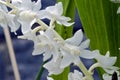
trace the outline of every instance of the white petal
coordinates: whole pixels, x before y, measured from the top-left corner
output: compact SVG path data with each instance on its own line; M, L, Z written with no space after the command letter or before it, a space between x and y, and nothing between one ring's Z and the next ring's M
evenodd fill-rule
M68 27L74 24L74 22L68 23L70 22L62 21L63 22L57 21L58 24L63 25L67 27Z
M117 15L118 14L120 13L120 6L117 11Z
M41 19L45 19L46 18L51 20L53 17L50 13L44 10L40 10L37 15L38 18Z
M104 56L100 54L96 56L96 60L100 63L102 67L109 67L115 64L117 57L110 57Z
M89 48L90 42L90 40L88 39L84 41L80 44L80 47L79 45L80 50L84 49Z
M88 50L84 50L80 51L81 53L80 52L80 57L88 59L92 59L95 58L95 57L97 53L92 52Z
M68 66L72 63L72 60L70 56L66 56L68 57L63 57L63 59L62 59L60 67L63 68L67 67Z
M61 15L63 12L62 7L62 3L60 2L58 3L54 6L50 6L45 9L45 10L51 14L56 15Z
M62 2L59 2L55 5L58 10L58 14L61 15L63 14L63 7Z
M49 74L49 75L53 74L57 75L61 73L61 71L62 73L64 69L62 68L60 68L60 64L61 60L59 57L55 63L53 60L52 60L48 62L44 65L42 66L44 67L48 70Z
M119 74L120 73L116 70L120 70L118 69L120 68L113 66L109 68L104 68L105 72L109 74L114 74L112 73L117 72L118 76Z
M63 58L60 65L61 68L64 68L70 65L73 61L73 56L69 53L66 51L61 49L61 52L63 56Z
M53 29L49 28L45 31L45 35L46 35L51 39L55 38L54 37L54 33Z
M34 4L33 9L35 11L39 11L41 8L41 0L36 0L38 1Z
M73 22L69 23L68 21L72 20L71 19L71 18L63 16L56 16L57 23L61 25L68 26L66 27L73 25L75 23Z
M46 51L43 55L44 57L43 56L43 61L45 61L51 58L51 55L49 51L47 53Z
M110 76L107 74L103 74L103 79L106 80L111 80L111 76Z
M66 42L73 45L77 46L80 45L80 44L83 39L83 35L82 30L78 30L74 35L74 36L65 40L65 42Z
M34 48L32 55L35 56L35 55L39 55L44 53L44 49L42 47L41 49L39 45L35 45Z
M30 23L22 22L21 23L21 29L23 34L27 33L27 32L31 31Z

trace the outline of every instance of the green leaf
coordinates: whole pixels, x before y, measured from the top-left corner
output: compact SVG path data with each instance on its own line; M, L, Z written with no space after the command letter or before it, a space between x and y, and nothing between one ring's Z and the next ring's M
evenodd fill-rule
M46 61L42 62L42 63L39 70L38 74L36 76L35 80L40 80L45 69L43 66L47 61Z
M117 63L114 65L118 65L116 66L120 67L120 51L118 49L120 46L120 15L117 14L118 5L120 4L116 4L109 1L111 0L74 0L79 13L80 18L85 31L87 37L90 38L91 42L90 45L92 50L97 49L99 49L102 54L104 54L109 50L112 56L116 56L118 57L117 59Z
M74 0L57 0L59 3L59 1L63 3L63 8L64 12L63 15L71 18L71 22L75 21L74 20L75 9ZM64 27L66 26L56 24L55 30L65 39L71 37L73 34L73 26L68 27ZM70 67L68 67L64 69L64 72L59 75L55 75L51 76L55 79L53 80L68 80L68 74L70 70Z

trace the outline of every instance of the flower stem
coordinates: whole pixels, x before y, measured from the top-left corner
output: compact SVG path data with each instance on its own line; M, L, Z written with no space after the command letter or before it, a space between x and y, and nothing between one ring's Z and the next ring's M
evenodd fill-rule
M55 18L54 18L50 21L50 25L49 26L54 29L55 27Z
M7 44L9 52L10 59L12 64L13 69L15 78L15 80L21 80L20 77L20 75L18 69L17 63L15 57L15 53L14 52L12 43L9 32L8 27L5 27L4 30L4 32Z
M47 25L42 21L39 19L37 19L37 23L39 24L46 29L48 28L48 25Z
M44 61L40 67L40 69L37 75L35 80L40 80L43 72L45 70L43 66L47 61L45 61L45 63Z
M87 80L93 80L93 76L92 78L91 72L90 74L88 71L80 59L79 67L84 74Z
M95 68L99 66L99 63L97 63L93 64L89 69L89 73L90 71L92 73Z
M43 29L48 29L50 27L44 23L43 21L41 21L41 20L37 19L38 24L40 24L42 28L43 27ZM55 30L53 30L55 34L61 41L64 41L64 39ZM50 28L51 28L51 27Z

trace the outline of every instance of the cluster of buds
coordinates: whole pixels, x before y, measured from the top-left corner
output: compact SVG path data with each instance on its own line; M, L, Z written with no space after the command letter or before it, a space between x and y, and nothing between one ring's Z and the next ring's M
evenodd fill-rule
M115 63L117 58L115 57L110 57L109 54L111 53L107 52L106 55L101 55L99 51L97 50L92 51L88 49L89 47L90 41L89 39L83 40L83 34L82 30L78 30L72 37L65 40L56 32L54 28L56 27L55 23L69 27L70 26L74 24L74 22L69 22L71 19L68 17L62 16L63 12L63 7L61 2L56 3L54 6L48 6L47 8L43 9L41 9L41 0L38 0L37 2L29 0L10 0L12 1L6 0L0 0L0 24L3 28L9 26L11 30L11 32L16 32L20 26L23 34L22 36L18 36L18 38L26 39L31 40L34 42L34 49L32 55L43 55L43 61L48 61L42 66L47 69L49 73L47 79L49 80L53 80L50 76L54 74L55 75L61 74L64 70L64 69L72 64L76 65L77 66L81 69L82 72L78 71L79 70L74 70L74 73L70 72L68 76L68 80L93 80L94 69L98 67L101 67L105 72L105 74L103 76L104 80L110 79L109 78L111 74L119 69L120 68L113 66ZM97 62L92 65L89 69L86 69L80 58L81 57L87 59L95 59ZM50 21L49 25L45 24L42 20L42 19L46 19L50 20ZM34 23L38 23L40 25L32 29L32 27ZM11 8L11 10L7 10L9 9L7 7Z

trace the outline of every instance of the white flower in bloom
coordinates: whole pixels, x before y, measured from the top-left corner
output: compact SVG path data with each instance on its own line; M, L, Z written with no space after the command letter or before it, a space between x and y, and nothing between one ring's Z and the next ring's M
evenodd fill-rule
M39 39L38 38L35 33L34 33L31 31L30 31L26 33L21 36L18 36L19 39L26 39L31 40L35 43L37 43Z
M32 26L36 21L36 19L40 19L41 18L37 16L41 14L40 13L42 14L41 10L40 12L41 6L41 0L37 0L39 1L35 2L36 1L32 2L31 0L22 0L18 1L20 0L15 1L17 0L12 0L12 4L17 7L17 9L14 13L16 14L17 20L21 25L21 27L23 34L24 34L30 31Z
M76 65L79 65L80 57L87 58L88 59L92 59L96 56L93 56L97 53L92 53L92 52L86 49L87 48L89 47L89 40L83 41L82 43L83 38L83 34L81 30L78 30L74 35L73 37L66 40L65 39L65 43L63 47L61 47L61 52L63 56L62 63L61 61L61 66L62 68L65 67L69 66L72 62L73 63Z
M33 2L30 0L12 0L12 4L17 7L18 7L19 10L28 10L39 11L41 8L41 0L37 0L37 2L33 1Z
M16 23L14 21L15 15L11 14L7 14L9 13L5 12L5 9L4 11L5 7L4 8L4 10L0 5L0 25L3 27L9 27L7 26L11 27L11 32L13 32L19 28L18 24L17 26Z
M84 41L83 40L83 33L81 29L79 30L75 33L73 37L66 39L65 41L67 44L75 46L79 48L80 52L80 57L81 57L85 58L90 59L94 58L96 53L91 52L93 53L90 52L92 51L88 50L90 44L90 40L88 39Z
M109 73L110 72L112 71L110 70L114 70L114 71L118 70L118 68L112 65L114 65L115 64L117 57L111 57L109 56L110 54L108 51L105 56L100 54L98 50L96 50L97 56L96 54L95 58L97 61L100 67L102 67L105 71Z
M75 23L69 23L68 21L72 20L68 17L62 16L63 12L63 7L61 2L58 3L54 5L56 6L50 6L46 8L43 12L44 12L43 15L44 13L43 18L47 18L51 20L54 19L55 19L57 23L63 25L68 26L70 26Z
M43 54L44 58L44 61L48 59L52 56L53 56L53 59L56 60L57 59L59 55L57 54L59 54L57 45L53 39L54 39L54 33L52 29L48 28L44 33L42 30L41 35L37 36L39 37L39 41L38 39L39 43L38 41L36 45L35 43L33 54L34 55L36 55Z
M36 19L36 13L32 12L28 10L20 12L18 19L18 22L20 22L22 29L21 27L23 34L29 32L30 31L33 24L35 23Z
M68 75L68 80L84 80L83 74L80 72L76 70L75 69L73 74L71 71Z
M47 69L49 73L49 75L53 75L51 74L57 75L63 72L64 68L60 68L61 58L59 57L55 62L53 59L45 64L43 67Z

